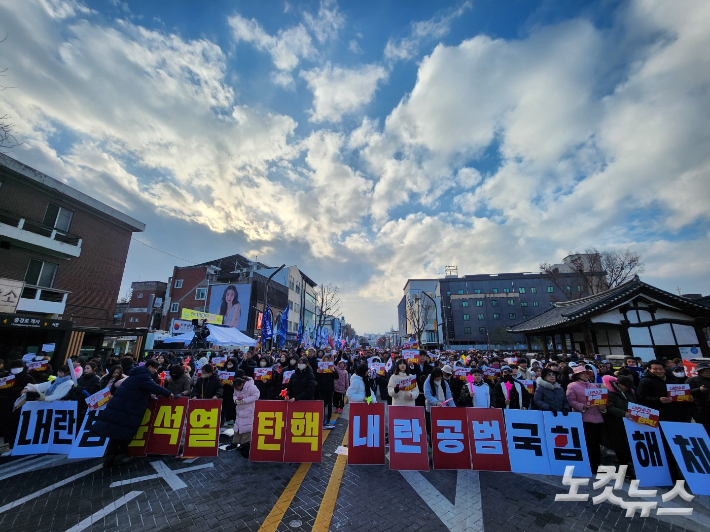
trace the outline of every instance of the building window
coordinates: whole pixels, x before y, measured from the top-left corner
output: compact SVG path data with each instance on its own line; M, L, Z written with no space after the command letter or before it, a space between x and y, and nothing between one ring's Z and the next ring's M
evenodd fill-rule
M32 286L36 286L48 288L52 288L54 283L58 265L53 263L45 262L34 259L30 259L25 278L25 283Z
M528 303L526 302L521 302L520 305L522 307L527 307L528 305Z
M525 315L524 316L523 314L522 319L525 320L529 319L529 316Z
M465 327L464 330L465 334L471 334L471 327Z
M479 333L482 334L486 334L486 328L484 327L479 327Z
M497 288L493 288L492 291L494 293L498 293L498 289Z
M469 302L467 301L463 301L462 303L462 307L467 307L469 306Z
M494 313L493 315L493 319L496 320L500 319L500 314L498 313Z
M197 288L195 292L195 300L206 300L206 296L207 290L206 288Z
M547 288L547 292L549 293L553 293L554 291L554 287L552 286L548 286Z
M138 299L142 299L143 298L143 294L142 293L138 293L137 296Z
M518 291L520 294L524 294L526 293L526 289L524 287L520 287L518 290Z
M474 292L475 294L479 294L481 293L481 289L475 289Z
M478 314L478 320L483 320L485 319L485 315L483 314Z
M483 300L477 300L476 302L476 306L478 307L482 307L483 305Z
M516 319L516 313L509 313L509 319L514 320L512 319Z
M72 219L73 215L72 211L49 202L43 221L43 225L57 229L61 231L68 232Z
M507 302L508 306L514 306L514 299L508 299Z
M535 287L531 287L531 294L533 294L537 293L537 288Z
M492 306L498 306L498 300L496 299L492 299L491 302Z
M568 285L567 284L566 289L569 292L571 292L571 287L572 286Z
M450 291L446 291L446 295L450 295Z
M470 315L468 314L463 314L463 320L466 321L470 320Z
M459 289L458 292L459 295L463 295L464 294L464 290L463 289Z
M172 303L170 307L170 311L171 313L175 313L178 312L179 308L179 303Z
M183 280L181 278L180 280L176 280L175 283L174 287L177 289L182 288L183 284Z
M539 306L539 302L535 301L533 303L533 307L537 307Z
M578 284L577 289L578 292L582 292L583 291L583 287L579 285Z
M504 288L503 291L505 293L510 293L510 289L508 288Z
M300 283L296 283L295 293L300 294L300 287L301 289Z

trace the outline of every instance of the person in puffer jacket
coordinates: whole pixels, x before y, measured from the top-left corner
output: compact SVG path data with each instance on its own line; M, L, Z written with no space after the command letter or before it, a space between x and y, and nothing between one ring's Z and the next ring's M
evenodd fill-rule
M395 363L393 373L390 378L388 384L388 393L392 400L393 406L415 406L415 401L419 394L419 390L416 381L416 375L413 380L414 388L408 391L400 389L399 383L404 379L410 377L410 372L406 359L400 358Z
M596 474L601 460L600 448L604 426L604 420L602 414L607 412L606 406L586 406L586 390L600 388L590 381L594 376L593 372L581 365L574 368L571 381L567 388L567 398L572 411L581 412L586 443L592 474Z
M227 447L227 450L232 450L238 448L248 447L251 437L255 408L255 402L260 398L260 392L251 377L236 377L233 383L234 391L233 396L236 412L236 418L234 424L234 434L232 444ZM242 454L248 455L248 451Z
M343 412L345 395L350 384L350 377L347 368L347 361L340 359L336 365L336 370L339 378L334 381L334 405L336 412L341 413Z
M557 374L552 370L547 368L542 371L541 377L536 378L537 387L534 395L533 402L537 409L544 411L551 411L555 417L559 411L566 416L570 410L570 406L565 391L560 384L556 382Z

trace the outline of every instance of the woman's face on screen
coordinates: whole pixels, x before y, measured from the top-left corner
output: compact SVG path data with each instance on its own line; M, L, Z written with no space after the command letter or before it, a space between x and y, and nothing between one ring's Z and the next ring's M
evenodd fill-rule
M230 304L232 303L235 297L235 294L233 290L230 289L226 291L225 296L225 301Z

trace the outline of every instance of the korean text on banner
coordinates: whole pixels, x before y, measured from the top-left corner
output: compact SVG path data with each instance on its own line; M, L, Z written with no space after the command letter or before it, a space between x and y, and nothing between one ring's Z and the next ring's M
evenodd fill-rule
M466 408L473 470L490 471L510 471L510 463L502 409L474 408Z
M661 429L686 482L695 495L710 495L710 438L702 425L697 423L687 423L660 421Z
M41 361L35 361L27 363L27 370L30 372L38 372L47 371L48 367L48 362L45 360Z
M105 388L86 398L85 400L87 407L89 411L93 411L98 410L105 406L107 402L112 398L109 388Z
M466 408L431 407L431 435L434 470L471 469L471 462L467 415Z
M530 410L505 410L505 420L511 468L511 472L551 475L551 470L548 455L544 424L542 411Z
M454 374L454 378L458 378L457 379L465 382L470 372L469 368L461 367L455 367L453 368Z
M273 371L272 368L254 368L254 380L263 382L272 380Z
M219 432L221 416L222 399L190 399L187 408L185 436L183 452L183 457L214 457L218 456Z
M531 398L534 394L535 390L534 384L535 380L519 380L520 383L525 387L527 391L531 396Z
M668 384L666 385L668 397L672 399L673 402L685 402L690 401L691 396L690 387L688 384Z
M574 476L593 477L587 453L586 443L581 414L577 412L573 412L566 415L556 415L547 410L543 414L550 464L551 474L563 476L567 466L574 466Z
M284 456L284 462L301 462L318 463L322 462L322 427L323 401L297 401L288 403L286 434Z
M9 375L9 376L2 378L0 378L0 390L10 388L14 386L16 382L15 380L15 376L13 375Z
M427 439L424 409L416 406L388 406L390 450L390 470L399 470L429 471L429 459L427 449Z
M326 361L327 362L318 362L318 367L317 372L320 373L333 373L334 371L334 364L335 363Z
M129 452L130 456L139 457L144 457L147 455L146 448L150 434L150 430L157 411L157 402L154 400L150 400L140 425L133 439L129 444Z
M255 405L249 461L258 462L283 462L287 411L289 403L284 401L266 400L256 400Z
M659 428L640 423L624 418L623 421L631 454L636 477L639 481L639 487L649 487L672 486L673 482L671 478Z
M282 380L282 384L285 385L289 382L292 376L295 372L295 370L291 370L287 371L283 372Z
M233 385L233 383L235 376L235 372L219 371L218 376L220 380L223 385Z
M385 403L351 403L349 412L348 453L348 464L367 465L385 465L385 432L384 428L385 416Z
M100 410L88 410L81 428L76 439L74 441L68 456L69 459L100 458L104 455L109 439L92 432L91 428L98 417Z
M419 351L415 349L407 349L402 351L402 357L410 364L419 364Z
M182 308L181 318L184 320L191 320L195 319L202 320L207 320L208 323L213 324L221 325L223 322L223 316L217 314L213 314Z
M223 367L227 361L227 357L213 357L211 361L211 364L215 367Z
M604 406L608 404L608 392L606 389L598 388L588 388L585 390L586 398L586 406Z
M384 376L385 374L385 364L383 363L373 362L368 364L368 368L372 371L373 371L379 376Z
M631 421L638 423L647 425L654 428L658 428L659 420L659 411L645 406L633 403L628 403L628 408L627 412L631 415Z
M167 455L176 456L179 451L180 442L185 420L186 408L187 408L189 399L185 397L172 399L161 397L157 399L157 412L154 420L152 426L146 449L147 454Z
M410 391L414 390L417 386L416 375L409 375L398 382L399 387L400 391Z
M48 453L65 454L69 453L77 433L77 401L50 402L32 401L24 404L20 416L20 421L11 456Z

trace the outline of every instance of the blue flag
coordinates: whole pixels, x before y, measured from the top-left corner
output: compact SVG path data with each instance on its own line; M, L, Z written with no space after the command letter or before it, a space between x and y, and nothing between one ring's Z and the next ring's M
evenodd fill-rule
M262 321L262 327L261 329L262 333L261 340L262 346L265 345L267 340L273 337L273 333L271 317L271 312L270 307L268 303Z
M277 333L277 345L278 349L281 349L285 343L286 339L286 332L288 327L288 323L289 307L287 306L284 312L281 317Z
M303 342L303 326L302 322L300 323L299 324L297 340L297 345L300 346Z

